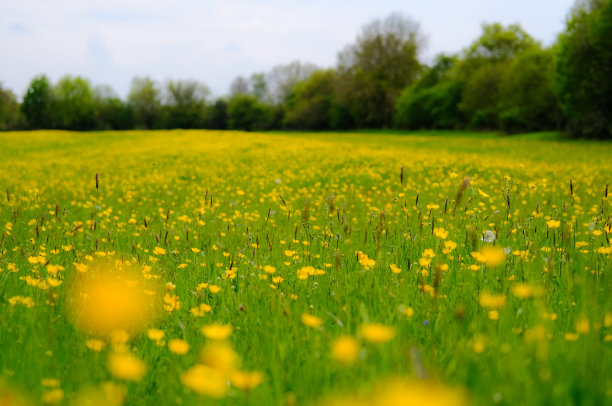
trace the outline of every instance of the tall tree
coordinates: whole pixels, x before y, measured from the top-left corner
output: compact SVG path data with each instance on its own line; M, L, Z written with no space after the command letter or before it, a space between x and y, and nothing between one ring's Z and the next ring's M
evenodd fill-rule
M90 130L95 127L94 106L93 97L89 82L85 79L79 76L74 77L67 75L60 79L53 89L55 103L54 106L54 114L56 127L63 129L79 131L86 130Z
M405 89L397 100L395 122L398 127L412 129L451 129L460 128L464 123L464 119L458 107L463 89L463 81L456 79L456 72L457 58L445 55L439 55L432 67L425 69L423 74L415 84Z
M549 49L545 50L538 47L533 47L515 57L509 65L500 85L500 96L499 105L501 129L509 133L517 132L538 131L561 129L562 117L558 99L553 89L554 75L554 50Z
M469 46L465 52L465 58L471 61L489 62L496 61L506 61L511 59L520 53L531 48L536 45L536 41L525 31L517 24L511 24L506 27L499 23L494 23L490 24L483 24L482 28L483 32L479 38Z
M46 75L41 75L32 79L24 96L21 107L27 123L28 128L33 129L46 129L53 128L53 92L51 84Z
M3 131L17 129L22 125L21 114L19 107L19 104L15 95L10 89L5 89L0 82L0 131Z
M176 81L169 81L166 86L167 92L166 96L168 117L166 119L166 126L170 128L200 128L204 125L205 117L205 103L210 91L207 86L196 81L192 80Z
M227 107L227 123L228 129L251 131L266 130L270 129L274 121L274 112L271 107L257 100L254 96L245 94L237 94L231 98Z
M207 115L205 124L206 128L210 129L223 130L227 129L228 113L228 104L226 100L222 99L217 99L214 104L213 104L207 108Z
M130 105L133 107L136 120L139 126L149 129L153 128L159 118L159 114L161 105L160 96L160 91L156 83L148 77L143 78L137 77L132 80L130 91L128 98Z
M334 87L336 78L335 72L330 69L315 72L308 78L298 83L293 90L292 95L288 100L284 119L284 126L291 129L310 130L319 130L328 129L332 125L333 113L335 102L335 91Z
M273 104L281 104L287 101L297 83L309 77L311 74L319 69L316 65L309 63L303 63L299 61L294 61L285 65L278 65L272 68L266 76L267 91L269 92L270 100Z
M134 122L133 111L130 105L122 100L114 91L110 86L104 85L98 85L93 90L94 109L96 121L96 128L102 130L124 130L134 128Z
M612 138L612 0L579 0L568 17L565 32L559 37L559 48L556 87L561 98L563 111L567 119L568 130L573 136Z
M250 88L248 80L242 76L238 76L231 82L229 92L231 97L240 94L250 94Z
M460 105L460 109L472 127L493 129L498 128L499 122L501 91L500 86L512 60L521 53L536 46L537 42L517 24L510 25L506 27L498 23L483 24L481 36L472 43L464 52L463 58L458 67L458 76L465 84Z
M265 100L268 96L268 84L266 80L266 75L263 73L253 73L250 78L250 84L251 92L257 99L261 101Z
M395 102L401 91L416 79L421 68L418 56L425 40L420 31L419 24L401 14L393 13L383 20L377 19L364 26L355 43L346 47L339 55L339 67L340 77L338 91L343 102L347 107L358 127L388 127L392 125Z

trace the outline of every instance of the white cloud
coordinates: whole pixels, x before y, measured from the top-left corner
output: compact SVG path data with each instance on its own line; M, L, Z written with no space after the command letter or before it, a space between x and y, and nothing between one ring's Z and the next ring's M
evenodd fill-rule
M428 1L400 0L373 2L364 0L310 1L303 0L269 1L224 0L202 1L194 0L174 1L158 0L21 0L0 4L0 52L4 62L0 68L0 80L18 93L23 92L34 75L45 72L54 80L67 73L84 75L96 83L110 83L122 96L126 94L132 77L146 75L158 80L173 78L192 78L206 83L217 94L224 93L234 77L268 69L277 64L290 62L297 59L323 66L334 66L338 52L355 38L363 24L374 18L383 17L394 11L400 11L418 21L429 39L425 57L430 58L438 52L457 52L479 35L481 22L501 21L506 24L517 22L538 39L549 45L563 28L564 17L574 0L516 0L512 2L497 0L432 0Z

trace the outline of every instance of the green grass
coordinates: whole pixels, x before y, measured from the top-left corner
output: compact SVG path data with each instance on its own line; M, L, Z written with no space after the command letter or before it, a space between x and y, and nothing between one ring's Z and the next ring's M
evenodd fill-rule
M56 378L64 395L60 403L73 405L84 390L110 381L126 387L125 404L309 404L339 393L368 393L371 388L394 377L422 380L425 375L450 387L465 388L472 404L531 405L612 404L612 322L610 226L610 199L605 197L606 184L612 183L612 144L557 139L555 133L506 137L466 133L266 133L183 131L137 131L125 133L38 132L0 134L0 343L0 392L23 393L36 404L51 390L41 380ZM109 372L107 359L114 350L110 340L79 331L68 316L70 303L67 286L79 276L74 263L97 264L102 255L141 267L148 264L162 285L173 283L182 308L171 312L160 309L160 317L128 340L129 351L147 364L148 371L139 382L123 382ZM201 361L198 353L209 341L199 329L214 322L234 326L228 341L241 359L240 370L262 372L263 383L247 393L233 386L222 400L199 396L181 382L181 375ZM341 334L355 337L361 345L357 361L349 368L332 360L330 346ZM165 331L164 341L180 337L192 346L187 355L177 355L147 338L147 327ZM361 324L378 323L395 328L395 337L386 343L370 343L359 334ZM488 247L506 248L507 255L499 266L480 264L473 254ZM483 292L505 296L505 303L495 308L481 306ZM512 294L516 284L525 282L537 295L526 299ZM307 327L299 318L305 312L323 320L320 328ZM309 265L326 273L300 280L296 272ZM108 343L100 353L87 348L87 339L103 339ZM200 319L189 311L203 302L213 309ZM8 303L14 296L31 297L34 307ZM363 252L376 263L366 270L355 252ZM32 286L50 277L64 282L56 287ZM196 288L205 282L222 287L218 294ZM419 264L428 248L436 254L427 267ZM486 243L480 238L487 229L495 232L495 241ZM443 253L445 239L458 244L452 252ZM440 227L449 233L443 240L433 233ZM285 279L274 288L270 277L280 275ZM64 266L54 278L48 265ZM264 273L265 264L277 268L274 276ZM455 203L464 178L469 177L460 199ZM398 275L389 270L391 263L402 268ZM165 255L153 254L155 246L165 248Z

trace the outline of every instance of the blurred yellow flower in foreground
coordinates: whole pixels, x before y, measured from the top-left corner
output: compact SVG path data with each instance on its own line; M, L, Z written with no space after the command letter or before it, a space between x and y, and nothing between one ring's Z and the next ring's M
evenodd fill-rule
M42 396L42 399L43 403L48 404L57 404L61 403L64 398L64 393L62 389L58 388L54 388L44 392Z
M542 293L542 289L527 283L517 283L511 287L511 291L514 296L520 299L529 299L536 296L540 296Z
M108 263L93 269L89 272L76 274L68 290L66 306L72 321L81 330L99 337L110 336L115 331L124 330L132 333L142 329L156 318L159 313L159 299L156 293L156 289L150 280L145 280L142 273L128 265L124 266Z
M499 266L505 262L505 254L503 248L496 246L489 246L484 248L479 252L471 252L472 257L476 259L479 263L483 263L490 267Z
M96 339L90 339L86 341L86 346L90 349L97 352L101 351L104 348L106 344L104 341Z
M309 327L316 328L322 325L322 319L316 316L305 313L301 314L301 319L302 323Z
M230 380L232 385L240 389L248 391L258 386L262 383L263 379L263 375L259 372L255 371L255 372L240 371L236 370L238 371L233 371L230 375Z
M419 406L425 405L432 406L465 406L469 403L466 392L460 388L448 387L436 382L398 379L392 379L379 385L371 394L365 395L361 394L357 395L341 396L332 397L325 401L318 403L324 406Z
M121 380L134 381L139 381L145 374L147 370L146 364L144 362L132 355L127 353L111 353L108 359L108 368L112 375Z
M184 340L180 339L173 339L168 342L168 346L171 352L178 355L183 355L187 353L189 351L190 347L189 343Z
M374 343L384 343L389 341L395 337L396 331L394 327L384 325L376 323L369 324L364 324L360 327L359 332L360 334L366 341Z
M111 382L104 382L98 387L88 387L79 390L75 396L71 399L70 406L119 406L123 404L128 389L125 386Z
M341 336L333 342L331 351L332 357L335 361L345 365L352 365L356 360L358 356L360 347L358 341L354 338L350 336Z
M498 309L502 307L506 304L506 296L503 294L492 294L485 291L480 294L479 300L479 304L483 307L491 309Z
M149 329L147 333L148 337L158 345L162 345L162 340L166 333L162 330L156 329Z
M237 368L240 360L238 355L231 346L223 342L214 342L205 346L200 353L200 358L199 356L200 363L216 370L222 371L226 373L233 371Z
M26 394L17 391L11 387L7 386L3 379L0 379L0 405L5 406L29 406L35 404L30 401L30 399L24 395Z
M231 334L233 329L231 325L211 324L202 327L201 330L203 335L209 339L214 340L224 340L228 338Z
M186 386L198 394L208 396L215 398L223 398L227 393L229 388L226 375L220 371L204 365L197 364L181 375L181 382Z

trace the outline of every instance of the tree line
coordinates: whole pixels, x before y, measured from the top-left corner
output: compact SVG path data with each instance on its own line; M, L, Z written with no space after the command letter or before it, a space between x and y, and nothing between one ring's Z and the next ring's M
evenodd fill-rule
M576 137L612 138L612 0L578 0L568 15L565 29L551 47L544 47L519 25L483 24L481 35L459 53L452 55L441 54L429 65L422 63L419 57L425 41L418 23L398 13L366 24L355 41L340 52L335 68L323 69L298 61L246 77L238 77L232 82L227 96L211 99L208 86L195 80L172 80L162 84L145 77L133 78L127 100L121 99L109 86L93 86L85 77L65 76L54 84L44 74L33 78L20 103L11 91L0 86L0 130L22 129L106 130L192 128L252 130L288 129L293 130L403 129L457 129L500 130L507 133L553 130L563 130Z

